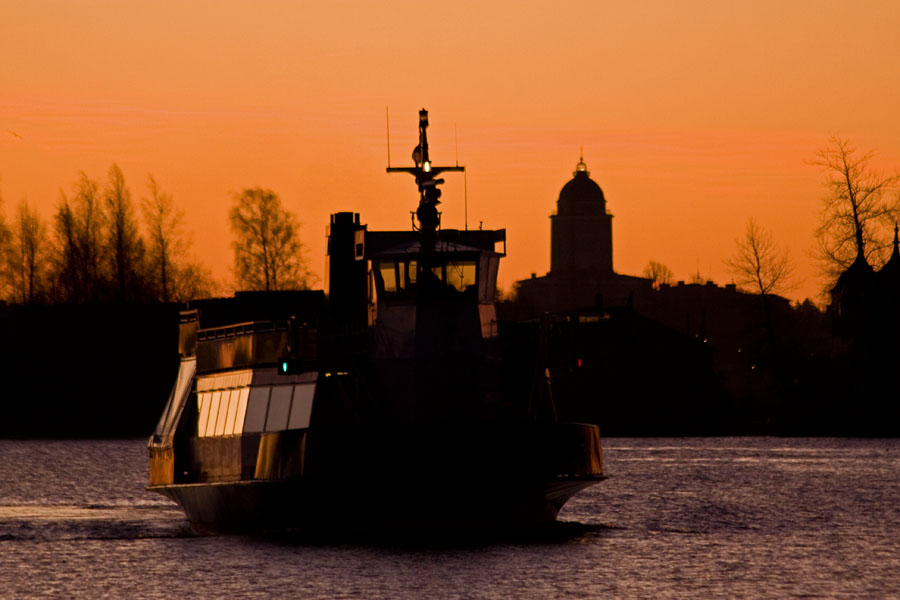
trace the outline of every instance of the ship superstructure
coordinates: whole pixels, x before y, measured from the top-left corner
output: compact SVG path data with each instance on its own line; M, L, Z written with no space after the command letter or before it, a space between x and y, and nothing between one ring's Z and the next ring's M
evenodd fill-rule
M150 488L177 500L193 524L202 529L310 529L331 530L513 527L550 521L573 493L603 478L599 434L595 425L556 423L549 378L541 360L540 335L504 334L499 330L494 302L498 265L505 252L505 230L449 230L440 227L440 173L464 169L431 165L427 140L428 114L423 108L419 116L419 143L413 153L414 166L387 170L414 175L420 195L413 228L407 231L369 231L354 212L332 214L328 236L328 296L321 292L239 293L234 298L191 302L182 313L180 341L181 368L166 409L150 442Z

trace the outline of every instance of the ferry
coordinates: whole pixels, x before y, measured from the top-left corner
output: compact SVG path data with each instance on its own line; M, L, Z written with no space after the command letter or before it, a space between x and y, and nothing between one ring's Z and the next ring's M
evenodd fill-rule
M498 265L506 250L506 230L443 230L439 211L441 174L465 169L432 165L428 152L428 112L419 112L419 143L413 152L413 167L388 167L387 171L414 175L420 198L409 230L371 232L356 213L340 212L331 215L328 231L327 291L239 292L233 298L191 301L180 314L178 377L150 441L149 488L177 502L198 531L272 531L369 532L478 531L529 527L554 522L561 507L577 492L604 479L600 436L597 425L559 422L553 403L553 379L547 363L545 334L539 326L499 326L495 301Z

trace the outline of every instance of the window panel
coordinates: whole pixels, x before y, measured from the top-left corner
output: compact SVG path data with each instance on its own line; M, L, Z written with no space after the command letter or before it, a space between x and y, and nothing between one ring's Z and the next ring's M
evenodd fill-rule
M212 393L211 402L210 403L209 418L206 425L206 436L212 436L215 434L215 430L221 399L221 391L216 391Z
M294 390L290 418L288 425L288 429L303 429L309 427L315 389L315 384L301 384L294 386Z
M229 403L228 406L227 417L224 426L223 435L231 435L233 434L235 419L238 407L240 393L240 389L231 390Z
M288 417L290 409L293 386L277 386L273 387L270 399L268 414L266 418L265 432L286 430L287 426Z
M198 425L198 436L206 436L206 427L208 420L210 407L210 403L212 395L210 392L200 392L199 397L198 406L199 410Z
M397 291L397 282L395 266L395 262L381 262L378 264L381 277L382 278L385 292L390 293Z
M235 419L233 433L239 435L243 433L245 419L247 411L248 400L250 391L250 387L246 387L239 390L239 401L237 405L237 411Z
M476 265L475 261L455 261L447 264L446 273L447 273L446 280L447 285L451 286L462 293L471 287L476 285L477 281L476 276Z
M243 432L261 432L264 430L268 408L270 387L266 386L250 388L245 421L244 420Z
M230 398L231 394L230 390L224 390L221 394L220 403L214 435L218 436L222 436L224 433L230 402Z

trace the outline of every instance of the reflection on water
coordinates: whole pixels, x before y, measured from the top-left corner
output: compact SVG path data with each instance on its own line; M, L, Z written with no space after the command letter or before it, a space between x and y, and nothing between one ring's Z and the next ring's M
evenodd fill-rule
M195 596L369 598L619 597L623 598L898 597L900 560L900 440L714 438L710 439L614 439L605 441L606 468L610 479L577 495L561 512L562 525L538 536L486 540L420 541L194 536L179 510L165 498L147 492L145 440L107 441L0 441L0 563L5 597L160 597ZM359 490L362 499L379 490Z

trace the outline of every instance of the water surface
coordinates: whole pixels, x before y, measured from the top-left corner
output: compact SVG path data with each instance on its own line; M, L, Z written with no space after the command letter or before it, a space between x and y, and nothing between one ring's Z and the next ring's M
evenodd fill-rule
M741 438L605 439L605 466L610 479L577 495L560 513L564 525L551 536L465 541L418 541L263 539L234 536L198 536L192 533L178 508L162 497L146 491L147 453L145 440L105 441L0 441L0 597L215 597L418 598L593 597L614 598L900 598L900 440ZM361 499L380 490L359 490Z

